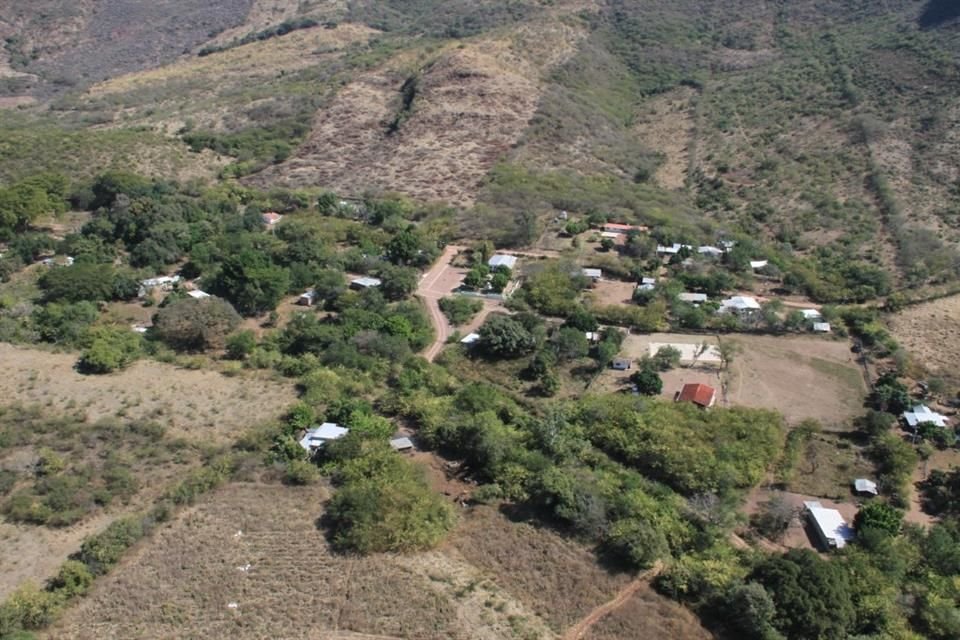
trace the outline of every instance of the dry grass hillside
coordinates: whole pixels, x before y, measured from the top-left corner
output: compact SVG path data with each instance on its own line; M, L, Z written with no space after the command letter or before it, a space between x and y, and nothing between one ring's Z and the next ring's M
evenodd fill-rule
M133 552L45 635L49 638L269 637L332 639L365 638L439 640L553 639L596 606L611 598L627 580L598 568L589 551L549 531L513 522L484 506L462 514L461 533L438 551L404 556L382 555L363 558L332 553L316 524L330 491L324 486L297 488L258 484L234 484L214 493L155 534L155 539ZM639 609L656 613L642 628L681 640L711 637L677 605L646 591L636 599ZM632 619L632 602L622 614Z

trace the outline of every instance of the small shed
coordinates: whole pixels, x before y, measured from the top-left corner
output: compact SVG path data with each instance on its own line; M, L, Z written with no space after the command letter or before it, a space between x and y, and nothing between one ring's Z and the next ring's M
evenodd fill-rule
M201 290L192 290L186 293L192 298L200 300L212 297L210 294Z
M769 264L769 260L751 260L750 263L750 267L755 270L761 269L765 267Z
M593 280L598 280L602 278L602 270L598 268L583 268L581 271L582 275Z
M814 322L813 325L813 331L819 333L831 333L831 327L830 323L824 322Z
M616 358L612 361L611 366L614 370L618 370L622 371L631 369L632 363L630 359L624 358Z
M261 218L264 224L268 226L272 226L278 223L284 217L280 214L275 212L266 212L261 215Z
M460 340L460 343L466 345L472 345L480 340L480 336L477 332L472 332L467 335Z
M860 478L854 480L854 489L857 494L867 494L875 496L878 495L878 487L876 482L866 479Z
M678 295L678 300L689 303L693 304L697 304L704 303L708 301L708 296L703 293L695 293L683 292Z
M401 437L390 440L390 446L395 450L399 452L405 452L413 450L414 446L412 441L407 437Z
M642 277L641 280L641 284L644 285L655 285L657 281L658 280L654 277Z
M933 411L925 405L916 405L910 410L903 413L902 416L910 427L916 429L920 424L931 423L939 427L946 427L948 418L943 415Z
M699 246L697 250L699 254L711 257L720 257L725 253L723 249L713 246L705 245L703 246Z
M761 310L761 306L755 298L748 296L735 296L721 301L721 312L748 313Z
M805 320L818 321L822 318L821 312L816 309L804 309L800 311Z
M334 423L324 423L318 427L308 429L303 437L299 442L302 448L309 453L313 453L327 442L338 439L346 435L349 430Z
M585 332L585 336L589 343L596 343L600 341L601 337L599 332L587 331L589 332Z
M312 306L315 304L317 297L317 293L312 289L310 289L301 294L297 300L297 304L301 306Z

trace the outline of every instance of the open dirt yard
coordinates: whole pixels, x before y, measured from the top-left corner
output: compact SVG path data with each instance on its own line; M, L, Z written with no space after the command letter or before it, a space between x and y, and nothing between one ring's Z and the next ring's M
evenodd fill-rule
M718 395L718 405L738 405L779 410L791 424L807 418L818 419L826 427L849 428L849 420L861 413L866 387L859 369L847 342L803 336L787 336L781 337L738 334L722 338L740 344L741 350L721 379L719 370L713 365L683 366L661 374L664 382L663 395L670 398L686 383L705 383L720 390L725 379L728 392ZM716 345L717 339L712 336L676 334L650 334L646 335L629 335L624 342L620 356L638 359L649 354L650 343L699 344L705 341ZM606 370L591 387L592 392L614 391L626 388L631 371Z
M960 358L960 340L956 340L960 333L960 296L952 296L911 307L889 318L890 327L894 336L920 364L934 374L960 382L960 376L955 365Z
M637 285L633 282L626 282L604 279L595 283L589 291L588 295L596 305L603 306L625 304L632 304L632 297Z
M839 511L848 525L852 523L859 508L854 502L840 501L834 501L820 497L790 492L779 492L764 488L756 488L748 497L744 510L745 514L749 516L759 512L763 505L776 495L782 497L792 508L797 515L792 521L782 539L775 543L784 549L795 548L805 548L817 551L816 534L811 528L802 512L804 501L819 501L823 507Z
M106 416L155 419L166 427L168 435L183 437L194 443L226 443L232 441L247 428L278 417L297 397L292 385L273 381L254 373L230 378L214 372L183 369L149 360L138 361L120 373L102 376L81 375L74 370L77 355L20 348L7 344L0 344L0 361L5 364L5 374L0 380L0 394L5 401L41 405L53 411L81 411L90 422Z
M472 640L553 639L597 606L613 597L631 578L606 573L587 549L549 530L512 522L492 507L479 507L463 511L459 532L437 551L408 555L348 556L332 553L317 522L330 491L323 485L296 488L261 484L232 484L210 495L130 552L127 558L45 634L45 638L155 638L188 637L358 639ZM687 611L650 591L641 591L612 616L631 616L634 605L657 613L642 628L674 638L708 638ZM621 635L606 633L603 639L638 637L626 627ZM672 634L678 627L690 633Z

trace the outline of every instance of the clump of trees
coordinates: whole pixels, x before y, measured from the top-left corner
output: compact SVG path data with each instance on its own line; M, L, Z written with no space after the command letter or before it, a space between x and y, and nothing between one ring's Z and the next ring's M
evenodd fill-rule
M108 326L102 326L94 329L89 332L86 339L86 345L77 364L78 369L83 373L98 374L106 374L124 368L139 358L142 353L142 341L139 335L127 329Z
M445 297L439 300L439 306L441 310L451 323L456 326L467 324L482 309L483 305L482 301L478 299L465 296L454 296L452 297Z
M189 350L221 349L225 346L226 338L240 323L241 317L227 301L214 297L199 299L184 297L162 308L155 316L153 326L155 334L162 340L176 349Z

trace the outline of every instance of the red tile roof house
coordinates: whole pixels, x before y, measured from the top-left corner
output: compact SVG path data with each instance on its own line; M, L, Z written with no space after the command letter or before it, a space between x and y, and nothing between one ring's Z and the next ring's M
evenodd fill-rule
M709 386L702 384L686 384L677 395L675 399L676 402L691 402L705 409L714 406L716 399L716 390Z

